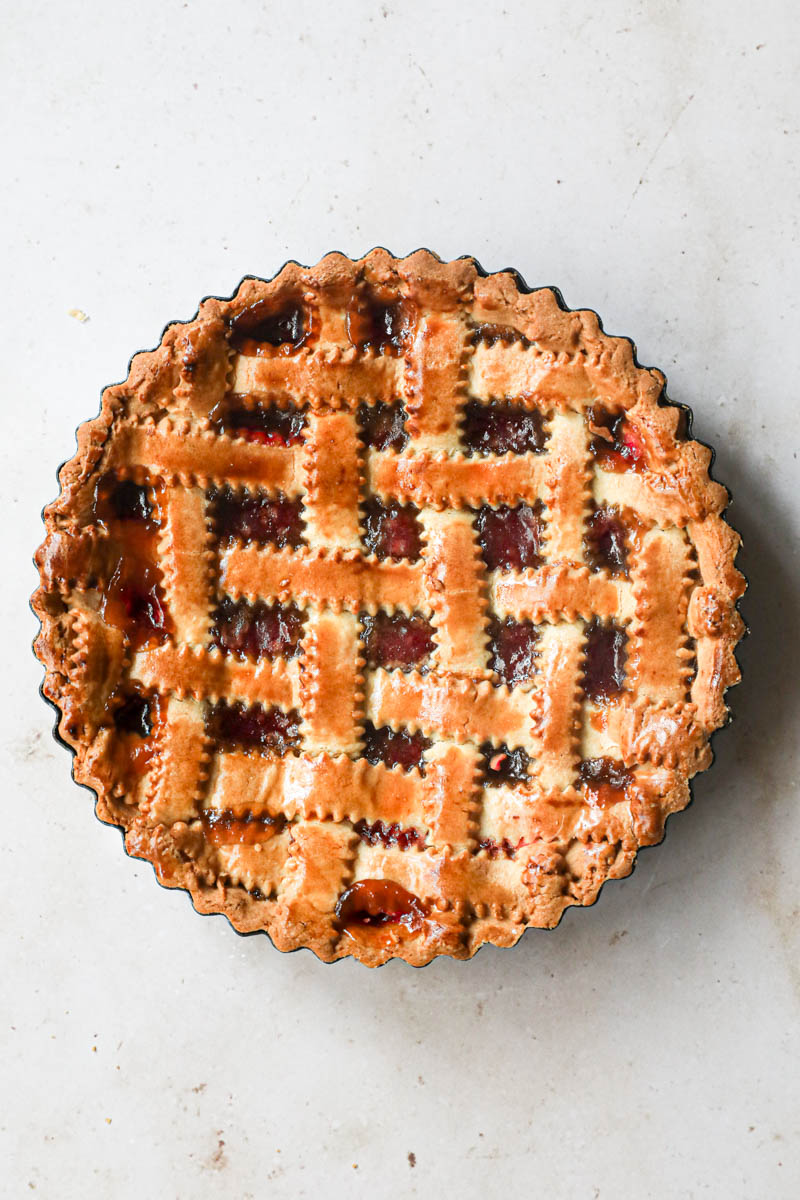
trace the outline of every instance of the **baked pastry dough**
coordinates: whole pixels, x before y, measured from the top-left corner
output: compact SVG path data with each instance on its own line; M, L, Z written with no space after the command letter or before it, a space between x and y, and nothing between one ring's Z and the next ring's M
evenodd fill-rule
M45 510L47 538L36 556L42 581L32 603L43 625L35 649L46 669L44 694L60 708L59 734L75 750L74 778L95 790L99 817L123 827L128 853L152 861L162 884L189 889L198 911L224 913L240 932L266 930L281 951L306 946L327 961L351 954L372 966L396 956L420 966L439 953L467 958L484 942L510 947L528 926L553 927L567 905L593 903L603 882L629 874L638 848L661 840L666 817L689 803L689 779L712 761L708 736L726 720L724 690L740 678L733 650L744 628L735 606L744 584L733 563L740 539L721 517L728 494L709 477L710 450L689 439L685 412L665 401L663 375L637 366L631 342L605 335L594 312L567 312L552 289L528 291L510 271L486 276L471 258L444 263L424 250L400 260L379 249L357 263L332 253L311 269L290 263L270 282L247 278L231 300L206 299L193 322L169 325L157 350L134 357L127 380L104 391L100 415L79 428L77 455L60 471L61 496Z

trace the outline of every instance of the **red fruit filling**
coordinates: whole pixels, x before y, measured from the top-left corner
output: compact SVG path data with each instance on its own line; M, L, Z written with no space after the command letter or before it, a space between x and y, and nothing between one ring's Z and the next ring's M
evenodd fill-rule
M473 340L492 346L499 341L508 344L519 342L525 347L531 346L531 342L518 330L514 327L492 323L480 323L473 328Z
M629 422L625 413L615 414L597 404L588 410L589 424L598 431L591 442L591 449L600 468L611 471L644 470L644 449L639 433L633 424Z
M150 698L139 692L133 692L125 696L121 697L119 705L113 709L113 719L115 727L119 732L133 734L140 738L148 738L152 730L153 723Z
M592 567L597 570L605 569L614 577L627 576L628 537L629 530L616 509L606 506L600 506L588 517L585 541L586 555Z
M405 429L406 411L400 403L388 404L379 402L372 405L362 403L359 407L357 416L361 431L362 440L367 447L379 450L393 449L400 452L407 444L409 439Z
M418 559L420 554L421 532L418 517L418 509L413 505L401 505L396 501L391 501L387 504L372 498L364 506L364 531L363 540L368 552L374 554L380 559Z
M579 771L580 783L593 804L605 806L619 802L625 798L625 791L633 779L633 775L621 761L604 757L582 760Z
M339 896L335 911L337 920L341 928L400 925L412 932L420 929L426 915L425 909L420 900L400 885L389 880L378 879L358 881Z
M362 614L363 639L368 665L373 668L400 669L408 670L420 665L434 650L433 625L419 614L408 616L399 612L392 615L380 609L374 616Z
M378 821L371 825L367 821L362 819L354 825L354 830L363 841L372 846L380 844L387 848L394 847L404 850L416 845L422 846L425 838L413 827L402 828L398 822L390 825Z
M542 534L542 506L539 501L534 506L524 503L512 508L504 505L496 509L484 504L477 512L476 525L484 559L489 570L519 570L538 567L541 562L540 554Z
M418 733L410 733L404 730L396 731L387 726L378 728L367 722L364 731L363 740L364 744L363 755L372 764L383 763L389 768L398 766L407 771L415 767L424 770L423 761L424 752L432 745L431 741Z
M137 484L131 480L119 480L112 474L106 474L99 479L95 491L92 508L92 520L99 520L105 523L116 520L151 523L153 516L153 506L150 499L150 487Z
M132 647L138 649L159 643L167 637L168 624L160 588L161 575L158 570L136 558L120 558L103 595L100 608L101 615L107 623L124 631Z
M378 296L362 294L348 312L346 320L347 332L350 342L361 351L371 348L380 354L399 356L403 351L410 336L413 324L412 314L408 305L402 301L384 302Z
M287 713L276 707L266 709L258 704L247 707L239 703L231 704L221 701L208 709L206 716L206 729L210 737L216 742L248 749L253 748L282 755L300 742L300 716L294 709Z
M599 703L618 695L624 688L627 637L626 632L613 622L604 623L595 618L587 627L584 672L584 690L588 699Z
M201 819L206 840L215 847L238 844L249 845L261 843L270 839L282 830L286 824L286 818L281 814L274 816L263 814L255 815L248 811L238 814L231 810L207 810L202 813Z
M528 772L531 760L525 750L520 747L511 749L504 744L497 748L488 742L479 747L483 758L482 768L484 785L493 786L526 782L528 778Z
M462 429L462 438L468 449L476 453L502 455L508 453L539 453L545 448L545 438L541 412L509 403L500 403L489 405L471 400L465 407Z
M237 540L271 543L281 548L287 545L296 548L302 544L304 524L302 517L302 503L300 499L289 499L284 496L270 497L261 493L236 492L227 487L220 490L212 489L208 494L211 516L219 538L229 542Z
M231 323L231 346L245 356L256 356L263 352L262 347L279 347L288 352L298 349L304 344L309 332L306 324L302 305L290 304L280 309L276 309L273 301L259 301L243 311Z
M273 659L294 657L298 651L303 629L304 615L295 605L267 604L261 602L251 605L243 601L236 602L230 597L224 597L216 612L216 621L211 631L212 642L225 652L255 659L265 657Z
M512 686L525 682L536 673L538 629L531 621L516 621L508 617L504 622L496 619L489 623L489 633L490 669L496 673L502 683Z
M250 407L243 403L243 397L231 395L213 409L209 418L218 432L234 437L241 437L264 445L291 446L301 443L306 422L306 414L295 406L279 407L275 405Z

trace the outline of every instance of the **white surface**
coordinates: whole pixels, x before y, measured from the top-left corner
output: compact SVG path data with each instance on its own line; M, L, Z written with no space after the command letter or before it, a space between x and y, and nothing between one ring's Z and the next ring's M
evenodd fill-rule
M6 666L1 743L5 801L2 926L2 1194L56 1198L481 1197L794 1199L800 1189L797 696L798 692L797 373L798 15L793 0L689 3L280 3L29 3L4 10L5 218L9 247L2 369L6 433L0 448L8 568L2 577ZM40 539L39 507L54 495L54 467L72 453L74 426L96 410L101 385L124 376L130 353L156 343L166 320L190 316L204 293L229 294L243 273L272 274L289 255L311 263L331 247L357 255L378 242L400 253L425 243L447 257L471 251L491 270L513 263L531 283L558 283L570 305L596 307L609 330L634 336L642 359L668 371L672 398L695 406L697 434L718 445L717 473L737 497L731 516L750 544L741 561L752 580L744 610L755 631L741 654L748 682L731 696L738 722L717 739L718 764L696 784L694 807L672 820L666 844L642 855L634 877L608 887L593 910L569 912L556 933L529 933L513 953L486 949L469 965L440 961L420 973L396 962L375 973L351 963L326 968L305 952L284 958L262 938L238 939L223 920L196 917L184 896L159 890L149 867L124 858L117 834L93 820L90 795L70 783L68 754L50 740L51 714L36 694L42 672L28 650L36 625L25 604L36 580L29 556Z

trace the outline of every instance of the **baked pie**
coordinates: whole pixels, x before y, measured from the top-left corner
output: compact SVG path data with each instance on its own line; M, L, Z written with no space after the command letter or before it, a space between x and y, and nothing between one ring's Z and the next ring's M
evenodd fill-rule
M128 853L151 861L163 885L188 889L199 911L224 913L240 932L265 930L282 951L307 946L325 961L352 955L373 966L397 956L419 966L439 954L468 958L484 942L510 947L528 926L555 927L567 905L593 903L604 881L629 874L638 848L661 840L666 817L689 803L689 779L711 762L709 735L726 721L725 689L740 678L733 650L744 629L735 605L744 583L733 563L740 539L722 518L727 492L709 477L710 450L690 439L686 411L665 401L663 375L637 365L631 342L605 335L594 312L568 312L553 289L528 290L512 271L486 276L471 258L445 263L424 250L399 260L378 249L357 262L332 253L311 269L290 263L270 282L247 278L231 300L204 300L194 321L168 326L158 350L135 356L125 383L105 389L100 416L79 427L77 455L60 470L61 494L45 511L47 538L36 556L42 583L32 602L42 625L35 649L46 669L44 693L60 709L59 734L75 752L74 778L96 791L98 816L123 828Z

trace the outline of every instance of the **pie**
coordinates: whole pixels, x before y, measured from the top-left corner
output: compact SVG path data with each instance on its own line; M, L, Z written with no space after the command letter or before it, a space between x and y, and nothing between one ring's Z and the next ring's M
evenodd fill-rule
M135 356L126 382L105 389L100 415L79 427L77 455L60 472L61 494L45 511L46 539L36 555L42 582L32 601L42 626L35 649L46 669L44 693L59 709L58 734L75 751L74 778L96 791L98 816L123 828L128 853L151 861L163 885L188 889L198 911L224 913L239 932L266 931L280 950L308 947L327 962L350 954L372 966L397 956L419 966L442 954L465 959L484 943L510 947L528 926L555 927L567 905L593 903L604 881L630 873L638 848L661 840L666 817L689 803L689 780L711 763L710 734L728 718L723 692L740 677L733 650L744 629L736 607L744 581L733 565L740 538L722 519L728 493L708 476L711 451L689 437L687 411L666 401L662 374L638 365L631 341L605 335L594 312L566 310L553 289L528 290L513 271L487 276L471 258L444 263L425 250L399 260L378 249L357 262L332 253L311 269L290 262L271 282L247 278L230 300L206 299L192 322L169 325L157 350Z

